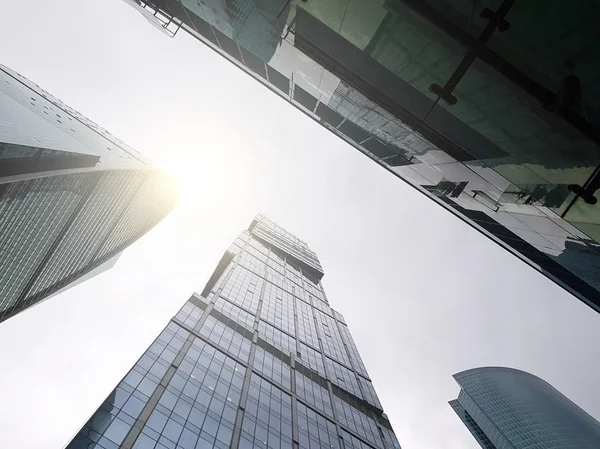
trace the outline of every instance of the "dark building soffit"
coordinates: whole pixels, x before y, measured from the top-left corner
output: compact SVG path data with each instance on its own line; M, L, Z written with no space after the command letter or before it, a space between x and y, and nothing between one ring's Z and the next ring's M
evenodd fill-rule
M13 175L4 177L0 177L0 185L7 184L35 179L47 178L66 175L81 174L87 174L111 172L131 172L156 173L166 173L161 170L145 165L147 166L113 167L107 167L101 166L64 169L46 171L31 173L26 173L18 175Z
M207 297L212 289L227 267L234 257L233 253L226 251L217 265L217 266L212 274L209 279L201 293L201 296Z
M218 310L213 307L210 311L210 315L217 319L220 322L250 341L252 341L254 333L254 330L249 329L243 324L230 317L226 314ZM224 298L220 296L219 298Z
M299 259L292 254L288 252L276 245L264 239L258 235L252 233L253 238L255 238L265 245L270 248L273 247L280 251L283 251L287 257L293 260L293 262L301 266L304 271L305 269L307 273L315 278L320 281L324 275L324 273L312 267L305 262Z
M188 301L202 310L205 310L210 302L207 298L201 299L196 293L192 295Z
M489 439L484 431L479 427L475 421L459 401L458 399L449 401L449 404L455 412L459 418L475 439L482 447L484 449L496 449L496 447Z
M249 226L248 228L248 232L251 233L258 223L259 222L255 219L253 219L253 220Z
M324 275L324 273L312 267L305 262L297 258L292 254L274 244L263 239L260 236L253 233L254 228L257 226L258 222L255 218L251 223L248 228L248 232L254 237L260 240L264 244L270 248L274 248L285 253L287 257L289 257L306 269L309 274L315 277L320 281Z
M22 145L10 144L11 149L36 150L36 154L33 156L8 158L2 159L0 166L0 177L12 176L59 170L87 168L95 167L101 156L77 153L61 152L48 156L42 156L43 149ZM6 144L0 141L0 147Z

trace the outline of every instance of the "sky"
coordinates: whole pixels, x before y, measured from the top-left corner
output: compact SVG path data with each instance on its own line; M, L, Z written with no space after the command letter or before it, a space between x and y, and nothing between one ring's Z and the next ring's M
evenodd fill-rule
M307 242L318 255L326 273L322 282L332 305L344 315L403 449L478 449L478 445L446 403L459 393L451 374L477 366L502 365L526 370L545 379L596 418L600 418L600 316L549 280L380 167L185 33L170 39L149 25L140 14L120 0L0 1L4 21L0 30L0 62L19 72L179 176L184 188L179 206L161 224L129 248L111 270L0 324L0 447L15 449L62 449L195 289L201 289L229 245L259 211Z

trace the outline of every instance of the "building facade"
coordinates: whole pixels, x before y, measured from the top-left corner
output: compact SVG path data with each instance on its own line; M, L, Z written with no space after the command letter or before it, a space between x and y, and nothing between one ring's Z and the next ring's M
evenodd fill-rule
M534 1L495 0L476 3L456 0L216 0L201 2L190 0L139 0L138 5L163 25L184 29L320 124L502 246L595 309L600 311L600 209L594 194L600 183L597 173L600 166L599 90L595 81L600 70L599 46L595 45L595 22L600 13L600 4L589 0L570 8Z
M202 292L193 295L70 443L66 449L193 449L203 448L401 449L342 316L330 306L320 281L323 271L317 257L305 243L262 216L258 216L226 252Z
M109 265L130 244L154 226L174 207L178 196L176 183L170 176L153 168L148 159L48 93L26 78L6 67L0 65L0 322L39 302Z
M600 447L600 423L545 381L529 373L514 369L502 367L483 367L464 371L453 376L461 388L458 398L449 403L483 449L526 449L530 448L561 449L592 449Z

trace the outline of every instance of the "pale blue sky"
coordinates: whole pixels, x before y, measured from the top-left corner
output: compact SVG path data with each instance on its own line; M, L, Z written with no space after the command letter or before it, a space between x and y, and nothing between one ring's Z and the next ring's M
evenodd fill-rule
M599 316L551 282L400 181L184 33L171 40L150 26L137 12L119 0L0 1L3 23L0 32L0 62L23 74L151 158L184 174L184 198L174 213L124 254L114 269L0 325L0 397L0 447L15 449L61 449L83 424L194 289L204 284L224 250L259 211L308 242L319 256L325 270L324 285L333 306L345 315L403 449L477 449L477 445L446 403L459 392L451 377L454 372L481 365L505 365L527 370L547 380L590 413L600 419Z

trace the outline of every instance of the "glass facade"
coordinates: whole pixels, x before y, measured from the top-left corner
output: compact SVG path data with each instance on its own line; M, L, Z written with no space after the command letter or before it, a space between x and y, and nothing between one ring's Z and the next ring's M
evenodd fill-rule
M19 158L20 167L35 163L31 159L37 159L39 164L34 166L37 170L30 169L24 172L42 171L39 159L48 163L46 170L79 167L137 167L150 166L152 161L120 140L25 77L5 66L0 65L0 108L1 126L0 157L3 166L0 170L0 175L24 173L6 173L5 165L15 158ZM61 164L60 161L69 158L80 163Z
M330 308L320 282L315 275L317 268L323 273L317 257L304 243L262 216L258 216L228 250L202 293L193 295L70 443L66 449L140 449L269 448L340 449L346 447L361 449L401 449L378 400L374 389L357 352L350 356L349 341L355 347L341 315ZM337 334L336 353L327 353L325 342L330 334ZM283 279L270 277L273 273L281 274ZM312 324L299 325L300 319Z
M72 283L82 279L96 268L113 258L162 219L175 205L177 190L172 177L151 168L147 159L30 81L8 68L0 66L0 322L44 299Z
M595 25L600 5L590 0L571 8L539 1L487 0L479 3L456 0L242 0L197 2L189 0L138 0L138 6L167 26L175 23L338 136L537 269L593 307L600 311L600 206L593 195L600 184L600 156L596 73L600 70L595 43Z
M464 371L453 376L461 388L458 398L449 403L483 449L527 449L532 448L559 449L596 449L600 443L600 423L580 408L548 383L533 375L519 370L501 367L484 367Z

